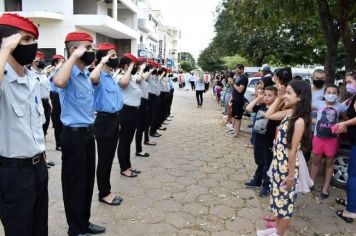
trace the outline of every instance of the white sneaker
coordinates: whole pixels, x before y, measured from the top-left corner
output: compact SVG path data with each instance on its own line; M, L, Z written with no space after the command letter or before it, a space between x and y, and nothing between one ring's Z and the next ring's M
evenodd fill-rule
M226 128L232 128L232 124L228 123L227 125L226 123Z
M256 232L256 236L278 236L276 228L271 228L269 229L263 230L259 230Z

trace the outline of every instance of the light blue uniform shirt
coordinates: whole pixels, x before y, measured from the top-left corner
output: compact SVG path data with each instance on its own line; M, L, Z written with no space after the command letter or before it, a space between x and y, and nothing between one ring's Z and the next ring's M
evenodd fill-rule
M59 92L59 88L54 84L53 77L55 76L59 69L54 69L56 70L52 70L49 75L48 77L50 82L50 91L55 92Z
M36 75L25 67L25 77L19 77L13 68L8 63L5 66L6 73L0 83L0 155L9 158L28 158L45 151L45 140L43 132L42 125L45 121L44 113L40 95L40 85Z
M70 78L65 88L59 90L60 99L61 107L61 119L62 123L66 126L75 127L86 127L94 123L93 95L94 89L90 80L89 76L89 72L85 67L83 72L75 65L74 65L71 73Z
M100 75L100 79L99 86L95 89L94 94L94 109L95 111L100 112L115 113L121 110L123 106L123 96L118 84L114 81L111 75L103 71L101 71Z
M169 89L174 89L174 84L172 80L172 77L168 77L168 81Z

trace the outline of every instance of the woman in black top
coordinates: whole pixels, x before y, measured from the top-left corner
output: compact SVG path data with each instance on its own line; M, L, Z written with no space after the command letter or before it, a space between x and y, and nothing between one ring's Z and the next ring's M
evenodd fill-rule
M347 112L348 120L337 124L334 131L338 133L342 133L347 131L350 139L351 145L348 167L347 197L347 200L337 198L336 202L345 206L346 206L346 210L339 210L335 213L342 219L349 223L353 222L354 219L356 219L356 102L356 72L355 70L346 74L346 86L347 92L353 96L345 103L349 105Z

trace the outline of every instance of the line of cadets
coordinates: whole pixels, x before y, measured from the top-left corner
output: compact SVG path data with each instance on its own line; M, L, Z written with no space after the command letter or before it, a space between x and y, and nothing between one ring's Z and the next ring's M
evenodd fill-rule
M118 61L116 45L106 43L99 43L96 54L96 65L90 73L88 68L95 60L92 36L83 32L73 32L66 35L65 46L69 58L65 61L62 55L53 55L52 66L47 79L44 69L44 54L37 51L37 39L39 35L37 27L29 20L16 14L4 14L0 17L0 37L2 41L0 53L0 126L4 137L0 141L0 217L6 235L48 235L48 175L45 151L45 139L51 114L55 133L56 149L62 151L62 169L61 173L63 197L69 235L82 235L104 233L106 228L93 224L89 221L95 175L95 139L98 147L97 181L99 193L99 201L111 205L120 205L123 200L120 196L111 193L110 175L116 148L122 175L126 177L136 177L142 172L132 167L130 160L130 147L134 137L136 142L136 156L146 157L150 155L142 150L142 138L145 145L157 145L149 138L162 136L156 131L167 129L161 126L169 117L174 91L172 75L166 76L169 71L156 62L136 57L127 52ZM25 67L32 63L31 70ZM52 104L52 113L49 99Z

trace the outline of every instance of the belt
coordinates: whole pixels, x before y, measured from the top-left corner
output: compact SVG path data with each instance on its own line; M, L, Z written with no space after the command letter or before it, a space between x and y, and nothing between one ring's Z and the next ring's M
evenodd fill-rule
M120 112L111 113L107 112L97 112L97 115L102 116L112 117L116 117L120 115L119 114Z
M139 108L140 107L125 105L124 103L123 108L123 109L134 110L138 110Z
M1 156L0 157L0 165L1 167L12 168L25 167L34 166L38 164L43 160L45 159L45 152L38 154L30 158L18 159L20 158L9 158Z
M91 131L93 126L94 125L90 125L86 127L77 127L63 126L63 129L75 132L80 131Z

